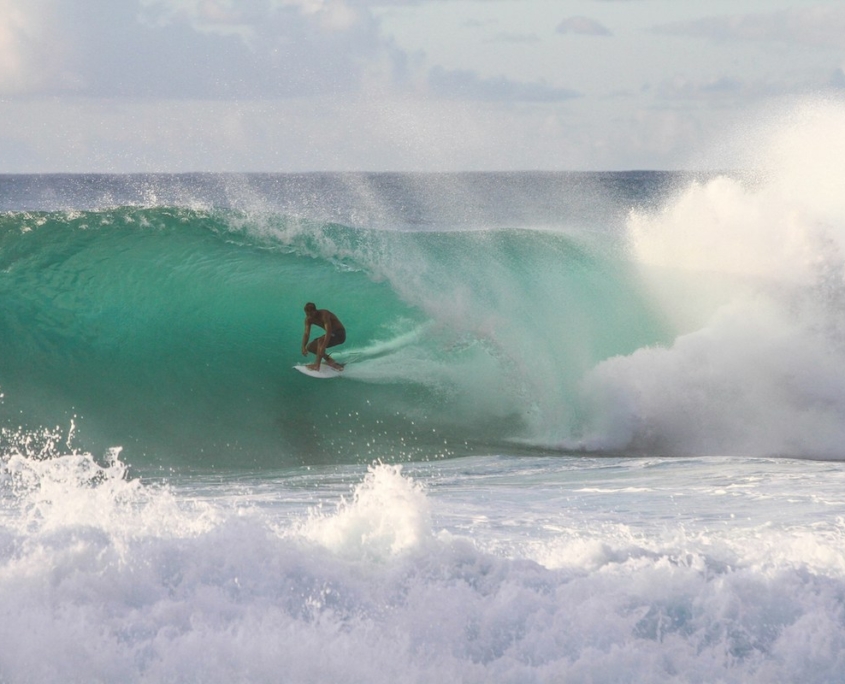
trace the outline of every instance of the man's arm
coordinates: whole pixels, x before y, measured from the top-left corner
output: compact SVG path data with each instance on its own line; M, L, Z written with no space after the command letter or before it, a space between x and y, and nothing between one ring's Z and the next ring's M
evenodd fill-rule
M301 350L303 356L307 356L307 351L306 347L310 336L311 323L306 319L304 333L302 340Z

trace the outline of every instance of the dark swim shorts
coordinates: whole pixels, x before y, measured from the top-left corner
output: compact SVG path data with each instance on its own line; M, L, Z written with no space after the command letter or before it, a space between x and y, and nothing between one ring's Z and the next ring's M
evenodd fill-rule
M333 330L332 334L326 346L328 348L344 343L346 339L346 332L344 328Z

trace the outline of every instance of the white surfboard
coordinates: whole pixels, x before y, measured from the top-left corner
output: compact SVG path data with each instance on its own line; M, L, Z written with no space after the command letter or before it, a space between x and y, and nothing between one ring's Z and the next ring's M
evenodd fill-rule
M295 369L304 374L313 377L323 379L337 377L342 373L342 370L336 370L327 364L323 363L318 371L310 368L303 364L293 366Z

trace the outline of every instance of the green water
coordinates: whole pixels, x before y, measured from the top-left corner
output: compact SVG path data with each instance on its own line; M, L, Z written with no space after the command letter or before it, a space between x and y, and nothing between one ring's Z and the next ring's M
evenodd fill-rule
M422 453L450 456L513 441L548 444L576 433L581 419L576 385L584 372L601 360L665 338L624 263L551 232L506 229L455 232L368 230L293 220L277 214L261 216L176 209L122 208L88 212L8 213L0 216L0 410L7 441L41 426L76 427L76 441L96 454L120 445L129 462L200 467L330 462L376 458L415 458ZM333 310L347 326L348 338L337 357L350 363L344 377L327 383L308 379L290 368L299 361L305 301Z

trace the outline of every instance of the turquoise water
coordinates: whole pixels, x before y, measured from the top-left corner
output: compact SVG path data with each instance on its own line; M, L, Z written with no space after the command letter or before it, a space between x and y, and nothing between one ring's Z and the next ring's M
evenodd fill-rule
M351 457L389 458L399 438L447 453L471 453L481 444L525 440L549 447L578 432L580 416L574 394L581 375L599 361L667 338L624 261L568 235L522 227L464 231L365 229L267 214L185 209L127 207L92 211L7 213L0 224L0 295L4 303L0 326L5 425L75 425L79 444L97 453L119 444L133 464L177 464L198 467L279 465L351 458L339 449L349 435L372 448ZM298 361L306 300L335 310L347 327L349 338L337 357L350 365L339 385L318 385L290 370Z

